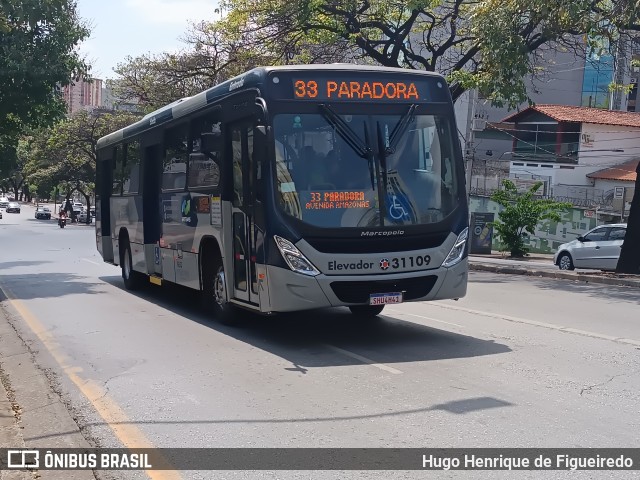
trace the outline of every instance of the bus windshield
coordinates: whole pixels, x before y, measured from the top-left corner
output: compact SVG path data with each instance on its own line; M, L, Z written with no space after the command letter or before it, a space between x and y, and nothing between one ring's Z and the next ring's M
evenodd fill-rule
M431 224L441 221L454 210L457 191L453 138L448 117L434 115L414 114L415 105L404 114L380 115L335 114L332 110L317 113L281 114L274 115L274 135L276 143L276 189L279 206L286 214L316 227L390 227Z

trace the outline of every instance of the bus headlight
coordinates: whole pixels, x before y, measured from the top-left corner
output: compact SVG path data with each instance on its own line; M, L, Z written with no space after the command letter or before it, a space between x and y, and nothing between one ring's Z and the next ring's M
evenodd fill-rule
M280 253L291 270L309 276L315 276L321 274L312 263L289 241L279 236L274 235L275 242L279 249Z
M455 265L461 261L465 252L466 243L468 238L468 226L459 234L457 239L454 245L451 250L442 264L442 266L447 268L451 267Z

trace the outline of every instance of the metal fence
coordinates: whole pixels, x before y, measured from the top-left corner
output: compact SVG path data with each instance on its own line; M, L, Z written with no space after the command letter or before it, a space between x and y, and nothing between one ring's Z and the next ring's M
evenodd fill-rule
M555 201L569 203L575 207L593 209L610 210L614 209L614 189L606 191L589 187L571 187L554 185L550 188L542 188L540 191L545 193L535 197L542 198L551 199ZM493 177L485 178L474 176L470 190L470 195L486 197L490 197L495 191L499 190L502 180L510 177ZM510 179L517 182L519 179Z

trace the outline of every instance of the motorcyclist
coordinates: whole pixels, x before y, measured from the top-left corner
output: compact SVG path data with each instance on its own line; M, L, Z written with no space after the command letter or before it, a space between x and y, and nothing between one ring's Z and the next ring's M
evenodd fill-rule
M65 210L64 209L60 211L59 216L59 224L63 222L63 221L66 222L67 218L67 214Z

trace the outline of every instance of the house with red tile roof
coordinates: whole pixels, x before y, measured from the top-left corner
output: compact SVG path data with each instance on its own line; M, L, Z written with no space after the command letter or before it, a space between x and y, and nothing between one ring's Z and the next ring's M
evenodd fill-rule
M636 176L635 169L640 158L640 113L616 111L585 107L539 104L512 114L503 119L501 124L512 124L513 128L509 130L512 141L509 171L510 177L537 179L545 182L546 193L558 197L591 198L593 204L602 208L612 207L616 187L632 188Z

